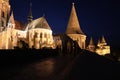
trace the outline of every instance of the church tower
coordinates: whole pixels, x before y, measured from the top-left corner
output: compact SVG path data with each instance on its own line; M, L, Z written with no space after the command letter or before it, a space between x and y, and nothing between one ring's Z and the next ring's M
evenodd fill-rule
M16 39L14 35L15 33L15 29L14 31L15 25L15 24L13 12L12 12L9 18L6 29L5 30L4 32L3 30L4 34L5 36L6 34L5 38L2 39L4 40L3 43L5 41L6 44L5 47L6 45L5 49L13 49L14 45Z
M10 12L10 7L9 0L0 0L0 32L3 31L4 31L4 30L7 26L7 24Z
M33 20L32 11L32 3L30 1L30 6L28 18L28 23L29 23Z
M14 16L13 12L12 12L10 17L8 21L8 28L12 28L10 29L15 28L15 23Z
M68 36L74 41L76 41L81 49L85 49L85 46L86 36L81 29L78 19L75 8L74 3L72 3L72 7L69 19L67 27L66 32L65 32L67 35Z

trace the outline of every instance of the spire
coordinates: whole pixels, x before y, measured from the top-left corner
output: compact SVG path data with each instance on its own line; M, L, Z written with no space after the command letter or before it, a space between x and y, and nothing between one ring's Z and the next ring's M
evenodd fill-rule
M15 24L13 11L12 12L8 22L9 23Z
M104 37L105 36L102 36L101 43L106 43L106 41Z
M32 3L30 1L30 6L28 18L28 23L32 21L33 20L32 11Z
M94 43L92 37L90 39L89 45L94 45Z
M84 34L81 29L79 23L78 19L75 8L74 3L72 3L72 7L71 12L68 23L66 31L67 34Z
M94 52L95 50L95 46L92 38L91 36L90 41L88 47L87 47L89 51L90 51Z
M101 42L103 45L107 45L106 41L103 35L101 41Z
M15 23L13 11L12 12L9 19L8 24L8 28L15 28Z
M99 38L98 43L99 45L101 42Z

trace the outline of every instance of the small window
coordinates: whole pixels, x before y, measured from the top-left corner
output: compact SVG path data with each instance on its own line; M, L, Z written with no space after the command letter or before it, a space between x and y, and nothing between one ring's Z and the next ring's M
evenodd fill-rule
M42 38L42 33L40 33L40 38Z
M5 14L6 13L2 12L2 16L4 19L5 15Z

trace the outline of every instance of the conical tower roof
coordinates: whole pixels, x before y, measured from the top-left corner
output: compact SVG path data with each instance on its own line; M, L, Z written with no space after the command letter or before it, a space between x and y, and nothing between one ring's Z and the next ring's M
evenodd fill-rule
M89 45L94 45L94 43L92 37L90 39Z
M99 45L101 42L99 38L98 43Z
M14 16L13 12L12 12L8 22L9 23L15 24L14 17Z
M105 36L102 36L101 43L106 43L106 41L104 37Z
M79 23L78 19L74 5L74 3L72 3L72 7L71 12L69 19L68 26L67 24L66 34L84 34L81 29Z

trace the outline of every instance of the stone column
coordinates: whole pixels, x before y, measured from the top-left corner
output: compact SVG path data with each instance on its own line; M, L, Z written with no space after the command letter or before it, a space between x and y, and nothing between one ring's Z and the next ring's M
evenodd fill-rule
M32 39L30 39L34 37L33 36L29 30L28 34L29 44L29 48L32 48Z
M40 34L38 33L36 34L35 35L35 49L39 49L40 47L40 36L39 38Z

